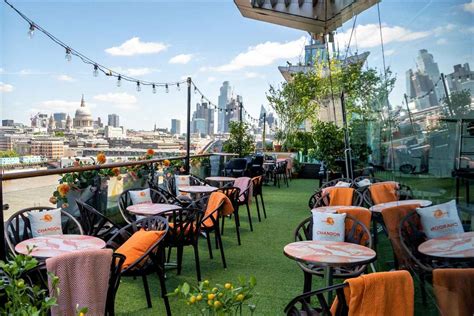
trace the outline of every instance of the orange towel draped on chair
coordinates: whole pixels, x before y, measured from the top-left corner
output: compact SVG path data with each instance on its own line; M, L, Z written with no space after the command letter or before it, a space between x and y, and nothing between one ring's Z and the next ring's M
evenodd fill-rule
M329 192L329 206L339 206L337 205L346 206L351 206L353 201L354 188L337 187L333 187Z
M214 192L210 195L204 217L205 218L214 211L219 208L219 211L214 213L212 216L216 221L220 212L221 216L226 216L232 214L234 210L232 203L228 197L224 194L220 192ZM203 225L208 228L213 226L213 221L210 217L203 221Z
M435 269L433 272L433 284L437 302L441 316L470 316L474 314L474 269Z
M401 244L399 232L399 225L401 221L405 216L419 208L421 206L418 204L409 204L407 205L403 205L387 208L382 211L383 220L388 231L389 238L395 255L398 262L399 267L403 268L409 264L409 259L407 255L403 249Z
M385 182L375 183L369 187L371 198L374 204L378 204L396 201L398 200L397 191L400 185L396 182L390 181Z
M359 208L347 209L341 208L336 211L340 214L344 213L348 214L352 216L358 220L370 231L371 217L371 213L368 209L361 207ZM351 231L353 223L353 222L346 219L345 228L346 234ZM361 240L361 244L365 244L368 238L364 238ZM361 233L361 229L359 224L357 233L359 234Z
M414 314L414 289L412 277L408 271L395 271L393 272L382 272L363 275L359 277L345 280L350 285L344 289L345 298L349 309L348 316L357 316L361 315L368 316L377 316L381 315L388 316L410 316ZM335 314L337 303L337 298L331 308L332 314Z

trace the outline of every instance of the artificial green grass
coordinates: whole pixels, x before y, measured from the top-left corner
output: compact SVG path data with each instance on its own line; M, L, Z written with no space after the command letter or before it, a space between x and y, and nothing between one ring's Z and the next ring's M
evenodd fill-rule
M284 306L294 297L302 293L303 287L303 274L298 265L283 254L283 247L294 240L293 234L296 226L310 214L307 203L310 196L317 186L317 180L297 180L290 181L290 187L283 186L279 189L272 186L264 186L264 197L268 218L261 221L257 220L255 203L252 208L254 231L250 233L245 207L240 209L242 245L238 247L234 221L226 221L223 243L228 267L224 271L219 251L214 249L214 259L209 259L206 241L202 239L199 246L202 278L214 283L236 282L239 276L255 276L257 280L255 296L251 301L257 305L255 315L283 315ZM153 307L148 310L141 278L122 278L116 300L116 315L165 315L158 279L156 275L150 275L149 281ZM197 284L193 251L191 247L186 247L184 253L182 274L178 276L175 270L168 270L166 283L169 293L185 281L193 285ZM390 244L380 233L377 268L386 270L390 267L384 262L392 260ZM181 301L169 298L173 315L189 315L195 311ZM429 310L421 307L420 299L416 298L418 315L436 315ZM324 284L323 280L313 276L313 289L323 288ZM175 260L175 250L171 260ZM429 305L434 305L431 300Z

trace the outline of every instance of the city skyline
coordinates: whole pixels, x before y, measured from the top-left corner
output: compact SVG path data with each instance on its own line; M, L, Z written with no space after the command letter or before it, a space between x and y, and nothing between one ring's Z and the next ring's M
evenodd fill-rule
M190 75L210 100L218 103L219 88L224 81L230 81L235 95L242 95L246 101L245 106L254 117L258 117L260 105L267 105L265 94L269 84L278 84L284 80L276 67L288 61L295 64L304 56L304 44L309 40L304 32L250 20L243 20L232 2L207 4L188 2L166 3L144 2L139 7L125 1L113 7L104 3L81 3L59 2L42 4L19 2L18 7L47 29L79 50L113 68L140 78L168 81L181 80ZM92 68L74 59L69 63L65 61L63 51L38 33L31 41L26 35L28 26L6 7L0 6L1 26L4 31L4 49L0 53L1 64L0 68L1 117L26 123L32 113L46 110L50 114L58 112L72 112L77 106L77 97L83 93L87 96L91 108L97 117L106 118L109 113L117 113L127 128L152 130L155 122L161 127L168 127L170 117L185 121L186 96L184 88L167 93L161 88L155 96L145 87L138 93L133 85L124 83L120 89L106 76L93 77ZM440 72L450 73L455 64L473 63L472 38L474 31L472 24L473 13L468 2L438 3L432 6L430 2L400 3L388 1L380 4L385 23L383 27L387 65L399 76L390 100L393 105L401 105L405 91L404 72L416 66L415 57L419 50L425 48L436 57ZM370 51L368 66L381 69L381 56L375 6L358 16L355 38L352 42L351 53ZM348 21L336 35L336 43L342 51L350 33L352 21ZM217 28L192 23L192 15L208 16L211 24L228 26ZM125 28L118 23L130 10L135 17L134 26ZM183 10L183 20L178 24L170 18L170 13ZM103 24L101 17L106 12L118 19ZM143 21L151 19L153 14L153 29L161 29L158 33L152 32ZM97 40L89 41L93 30ZM201 96L193 95L193 105ZM436 21L429 19L429 15L437 15ZM406 18L402 21L397 18L401 14ZM456 46L456 55L449 49ZM457 22L451 22L454 14ZM192 27L193 32L184 31Z

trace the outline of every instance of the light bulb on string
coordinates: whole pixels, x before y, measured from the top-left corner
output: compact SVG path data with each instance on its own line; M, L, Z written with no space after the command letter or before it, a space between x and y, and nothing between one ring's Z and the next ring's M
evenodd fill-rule
M197 88L198 87L194 86L194 94L197 94Z
M181 84L177 83L177 90L180 91L180 85Z
M27 33L29 38L32 39L34 36L35 27L33 23L30 23L30 27L29 28L28 33Z
M137 92L140 92L141 90L141 86L139 81L137 81L137 87L136 88Z
M121 75L118 75L117 80L117 84L116 82L117 87L121 87Z
M98 77L99 72L98 71L98 66L96 63L94 66L93 75L94 77Z
M166 93L169 93L169 87L167 83L165 86Z
M152 90L153 94L156 94L157 90L156 92L156 85L154 84L152 84Z
M73 59L72 58L71 49L68 47L66 47L65 59L69 62Z

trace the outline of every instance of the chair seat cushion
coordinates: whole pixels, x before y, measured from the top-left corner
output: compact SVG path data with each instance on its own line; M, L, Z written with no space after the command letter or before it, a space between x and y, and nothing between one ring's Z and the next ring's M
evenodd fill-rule
M28 212L28 218L30 222L31 227L32 237L37 237L49 235L53 235L62 234L61 209L57 209L49 210L40 211L42 212L34 211Z
M417 208L416 210L419 215L424 232L429 239L441 237L457 233L462 233L464 232L462 224L457 211L455 200L449 202L424 208Z
M147 252L165 233L165 231L145 231L144 229L140 229L140 230L136 232L123 244L115 251L127 257L126 258L123 264L123 268L126 269Z

